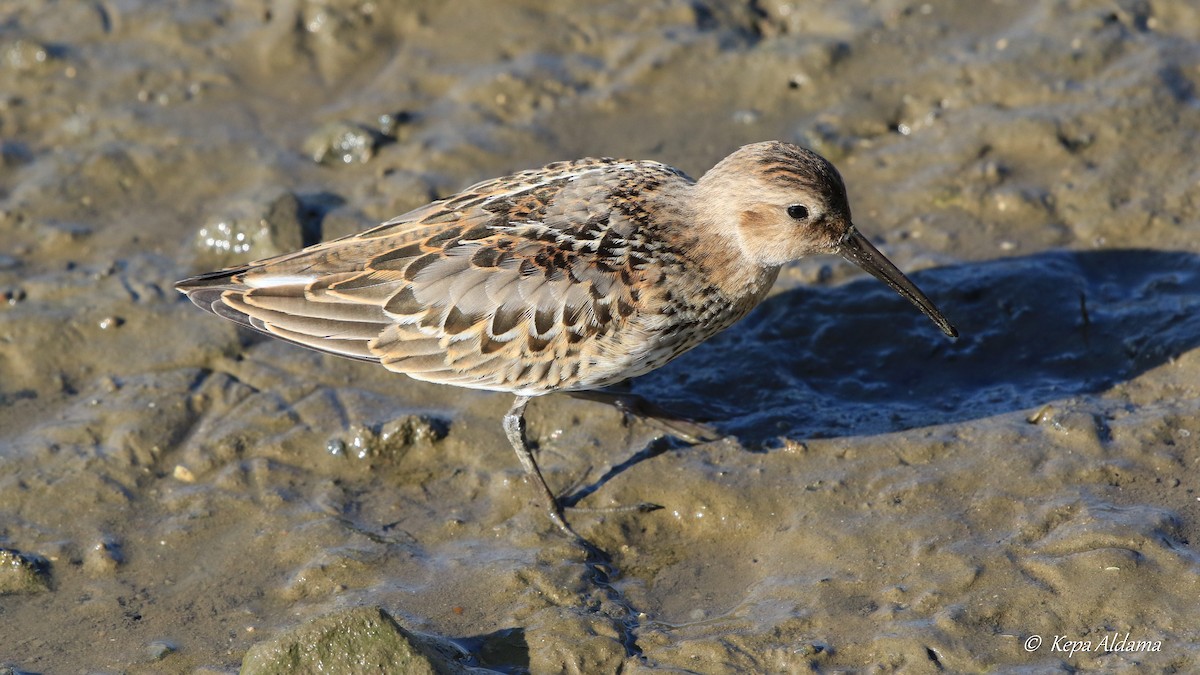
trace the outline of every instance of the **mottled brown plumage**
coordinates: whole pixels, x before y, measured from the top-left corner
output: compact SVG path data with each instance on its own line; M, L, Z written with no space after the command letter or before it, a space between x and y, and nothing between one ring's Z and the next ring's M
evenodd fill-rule
M853 228L843 181L833 165L811 151L787 143L767 142L742 147L695 182L677 170L657 162L595 159L562 162L473 185L457 195L431 203L365 232L285 255L181 281L177 287L201 307L253 329L317 350L373 362L420 380L511 393L518 397L504 427L529 472L541 479L523 436L522 413L528 398L557 391L593 390L654 370L740 319L764 297L784 263L812 253L839 253L871 272L916 304L950 336L957 334L932 303ZM543 480L556 524L570 532Z

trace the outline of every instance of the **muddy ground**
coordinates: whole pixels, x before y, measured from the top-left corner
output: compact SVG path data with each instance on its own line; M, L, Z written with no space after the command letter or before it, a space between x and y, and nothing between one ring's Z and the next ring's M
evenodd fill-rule
M234 672L252 647L339 611L384 612L464 665L508 672L680 672L1189 671L1200 669L1200 126L1200 9L1167 0L716 2L399 2L348 0L0 0L0 548L0 663L20 672ZM510 397L430 385L247 334L194 308L171 289L180 277L355 231L487 177L588 154L659 159L697 176L740 144L767 139L799 141L832 158L846 177L857 224L956 321L963 337L952 343L887 288L838 259L809 259L785 269L772 296L744 322L632 386L635 392L712 422L727 438L689 447L600 404L553 396L533 403L529 420L548 479L588 508L657 501L660 512L574 514L575 527L613 556L610 568L590 566L533 505L499 424Z

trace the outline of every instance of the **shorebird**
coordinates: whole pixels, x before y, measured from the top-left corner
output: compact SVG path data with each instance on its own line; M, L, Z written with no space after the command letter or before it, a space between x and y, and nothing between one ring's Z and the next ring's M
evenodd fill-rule
M931 301L854 227L843 179L830 161L798 145L774 141L742 146L695 181L677 169L658 162L599 158L561 162L479 183L360 233L264 260L183 280L176 286L199 307L251 329L315 350L378 364L419 380L516 395L502 427L556 527L580 541L541 473L525 435L524 411L532 398L555 392L592 392L658 368L740 319L763 299L785 263L812 254L838 254L872 274L913 303L950 338L958 333Z

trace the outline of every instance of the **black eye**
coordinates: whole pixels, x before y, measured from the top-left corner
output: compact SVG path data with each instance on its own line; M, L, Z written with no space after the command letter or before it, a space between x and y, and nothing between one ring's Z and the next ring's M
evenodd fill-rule
M793 204L787 208L787 212L790 217L796 220L803 220L807 219L809 215L809 211L806 206L799 204Z

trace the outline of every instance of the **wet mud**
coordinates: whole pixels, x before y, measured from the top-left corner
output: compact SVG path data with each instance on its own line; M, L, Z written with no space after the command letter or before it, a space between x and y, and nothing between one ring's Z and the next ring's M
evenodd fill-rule
M0 666L19 672L255 672L406 659L431 672L756 672L1189 671L1200 665L1200 485L1200 115L1200 13L1187 3L1147 1L721 3L700 1L549 3L219 0L208 2L0 2ZM250 335L196 310L171 288L182 277L359 230L481 179L566 158L601 155L659 159L697 176L740 144L774 138L806 144L833 159L845 176L857 225L937 302L963 334L952 343L889 289L837 259L809 259L785 268L771 296L745 320L677 361L630 384L632 392L709 422L723 438L688 446L604 404L553 395L532 403L527 418L548 480L584 509L657 502L656 513L573 512L573 525L612 557L600 566L556 532L535 504L499 425L510 397L436 386Z

